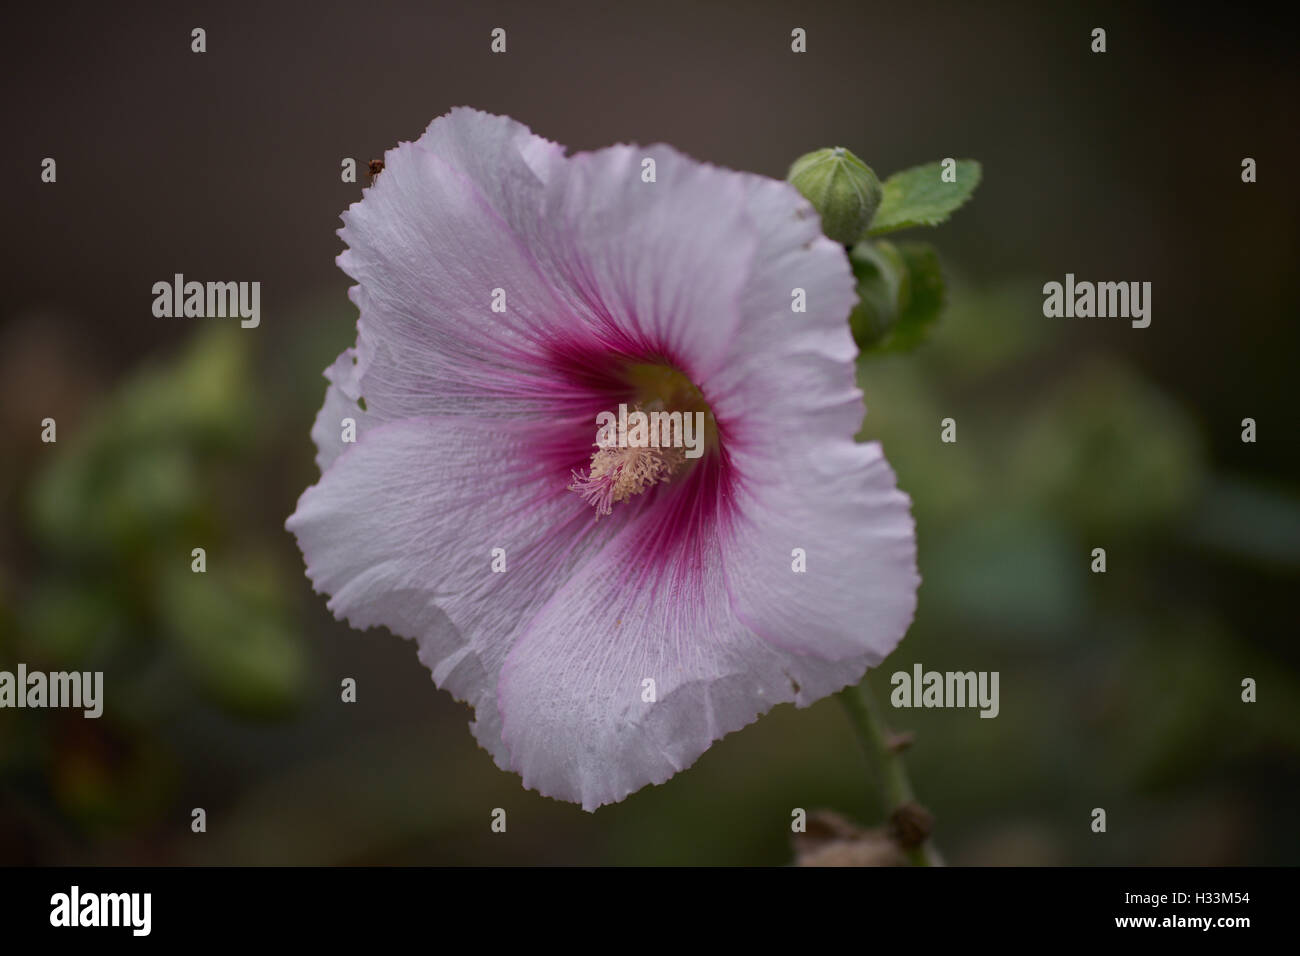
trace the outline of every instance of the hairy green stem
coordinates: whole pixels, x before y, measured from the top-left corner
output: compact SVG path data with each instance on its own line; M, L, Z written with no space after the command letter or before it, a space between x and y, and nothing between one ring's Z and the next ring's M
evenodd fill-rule
M881 716L879 707L865 678L858 686L846 688L838 694L875 774L888 813L892 821L901 808L917 805L906 769L900 754L901 747L888 730ZM939 864L938 856L928 838L917 846L903 849L911 864L927 866Z

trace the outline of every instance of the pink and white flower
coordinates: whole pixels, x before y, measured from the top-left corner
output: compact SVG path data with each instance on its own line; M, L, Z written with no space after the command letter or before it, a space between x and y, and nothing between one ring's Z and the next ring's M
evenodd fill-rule
M617 146L572 156L510 119L461 108L435 120L419 140L390 149L377 182L343 216L341 267L356 283L350 294L360 311L357 342L325 373L330 383L313 431L322 475L287 521L304 554L309 578L335 615L362 629L380 625L414 640L436 683L474 707L472 731L501 767L517 771L528 788L593 809L687 768L716 740L784 701L803 706L858 680L897 645L912 619L918 582L910 507L878 445L854 443L864 412L846 318L856 298L844 248L823 237L810 205L786 183L700 164L665 146ZM708 413L704 453L694 460L666 449L594 449L596 415L621 405ZM358 424L355 444L340 441L344 417ZM805 290L807 312L791 311L794 289ZM642 180L645 159L654 159L654 182Z

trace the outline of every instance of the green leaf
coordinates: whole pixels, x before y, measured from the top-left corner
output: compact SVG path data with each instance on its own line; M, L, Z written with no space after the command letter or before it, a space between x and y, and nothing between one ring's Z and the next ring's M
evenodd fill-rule
M911 242L897 245L887 241L861 242L850 251L850 261L857 283L859 303L850 315L850 325L857 343L862 350L885 351L905 350L915 347L925 336L944 306L944 284L937 254L929 244Z
M908 350L919 344L928 333L929 327L939 316L945 301L945 288L942 272L936 251L929 244L909 242L897 247L905 264L907 280L901 289L898 318L888 338L880 344L882 348L892 350Z
M853 247L850 253L850 263L857 282L858 304L850 315L850 324L856 343L864 350L875 347L887 336L897 320L900 288L906 278L906 264L895 246L888 242L862 242Z
M981 165L975 160L957 160L955 169L956 182L946 182L942 180L943 164L939 161L896 173L883 183L883 199L868 232L869 237L915 226L932 226L941 223L970 198L981 179Z

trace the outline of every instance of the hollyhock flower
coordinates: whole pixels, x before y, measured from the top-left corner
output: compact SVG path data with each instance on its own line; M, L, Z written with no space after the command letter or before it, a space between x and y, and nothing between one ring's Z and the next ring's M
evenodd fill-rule
M665 146L618 146L572 156L511 119L461 108L435 120L419 140L388 150L379 178L343 216L341 267L356 283L350 294L360 311L357 342L328 369L325 402L313 428L322 478L304 493L286 526L297 536L311 580L334 614L360 629L380 625L414 640L436 683L473 707L472 732L500 766L520 773L526 787L594 809L689 766L716 740L784 701L803 706L854 682L895 647L911 621L918 581L910 505L877 445L854 443L864 412L846 318L856 298L845 249L822 236L812 207L789 184L698 163ZM691 458L675 448L596 447L596 416L620 407L703 414L703 453ZM800 289L807 311L792 311Z

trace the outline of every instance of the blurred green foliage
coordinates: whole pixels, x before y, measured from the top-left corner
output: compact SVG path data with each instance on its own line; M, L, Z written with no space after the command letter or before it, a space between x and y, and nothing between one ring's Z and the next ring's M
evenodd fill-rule
M257 717L285 716L299 703L307 666L303 645L290 621L288 570L267 547L263 530L245 528L240 503L259 492L246 468L265 440L246 338L231 330L211 330L197 336L173 363L144 368L121 385L76 433L62 432L46 464L30 480L27 529L33 561L23 574L22 599L0 632L4 661L25 661L30 669L102 671L111 705L98 720L71 720L49 711L22 714L45 746L16 754L0 745L7 773L29 780L26 795L32 807L48 801L82 830L143 819L166 798L168 756L150 728L186 714L196 696L235 714ZM206 571L192 571L194 548L206 550Z
M241 712L274 714L292 706L301 686L304 654L284 622L286 585L283 572L256 541L240 541L239 498L255 489L230 487L240 480L239 463L251 459L261 438L246 338L234 330L213 330L198 336L173 367L147 369L125 383L82 431L59 445L59 453L32 485L32 533L38 549L58 571L35 578L18 650L62 666L80 667L87 661L104 662L152 643L169 651L196 689ZM194 571L194 548L205 550L204 570Z
M918 661L940 670L1001 669L1002 714L992 722L943 711L894 711L895 722L920 731L920 742L909 755L918 789L950 833L984 829L954 856L958 862L1179 863L1293 861L1300 831L1276 806L1293 792L1300 742L1300 688L1292 662L1272 644L1268 594L1300 570L1300 556L1275 529L1300 527L1296 489L1268 489L1213 474L1205 438L1193 416L1122 357L1049 331L1036 284L1010 281L979 290L960 286L925 346L902 357L880 349L863 354L858 371L868 410L861 438L880 440L917 515L922 583L917 621L901 647L871 679L887 692L887 674ZM1093 806L1107 807L1114 841L1094 837L1086 823ZM1256 704L1242 703L1240 682L1249 676L1269 688ZM940 421L951 416L958 426L955 444L940 441ZM1091 573L1091 551L1106 549L1106 573Z

